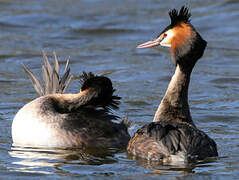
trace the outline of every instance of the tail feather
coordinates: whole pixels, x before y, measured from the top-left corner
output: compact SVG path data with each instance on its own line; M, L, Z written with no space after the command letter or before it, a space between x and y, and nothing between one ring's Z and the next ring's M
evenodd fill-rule
M62 78L60 78L59 73L60 69L59 67L59 63L55 52L53 52L53 57L54 65L53 69L47 57L45 52L43 52L44 65L42 67L42 75L43 81L42 86L40 82L32 72L23 64L23 67L25 71L29 77L35 89L39 96L43 96L43 95L59 93L62 94L65 92L71 81L73 77L72 74L70 77L69 73L70 75L69 58L67 61L64 74L63 74Z
M43 75L45 82L45 92L46 94L50 94L54 93L56 85L53 83L58 83L58 79L57 82L54 82L55 76L53 72L54 72L44 51L43 53L44 65L43 65L45 70L43 71Z
M68 81L67 81L65 86L62 87L64 87L62 91L62 94L65 93L65 92L73 78L73 75L70 75Z
M42 69L42 74L43 80L44 84L43 82L44 86L44 94L48 94L50 93L46 90L49 89L50 85L50 83L49 76L50 76L45 66L43 64Z
M69 59L68 57L65 68L64 73L67 72L68 69L70 69L69 64Z
M57 57L55 52L53 52L54 64L54 68L56 72L56 74L59 74L59 65Z
M64 84L65 84L68 78L70 71L69 63L69 59L68 58L66 65L64 73L62 77L59 82L60 87L63 88L64 88Z
M66 64L63 76L62 77L59 82L59 85L62 90L62 93L64 93L68 87L73 78L73 75L71 75L69 76L70 71L69 62L69 58L66 63Z
M52 80L51 78L52 82L51 80L52 84L52 91L53 93L58 91L59 87L59 77L56 71L54 70L53 69Z
M42 87L40 82L32 72L23 64L22 65L25 71L29 77L32 83L34 88L38 94L39 96L43 96L44 95L44 91Z

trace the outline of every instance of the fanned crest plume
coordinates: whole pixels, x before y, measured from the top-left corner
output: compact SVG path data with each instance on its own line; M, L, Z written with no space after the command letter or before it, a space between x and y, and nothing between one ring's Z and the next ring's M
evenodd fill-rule
M190 21L191 13L189 13L188 8L184 6L183 5L178 13L178 10L174 9L170 11L169 10L169 15L171 19L171 26L175 26L176 24L180 22L189 23Z
M81 81L80 82L82 86L81 89L82 91L93 87L91 86L95 86L97 89L101 88L103 89L100 89L101 97L100 100L103 108L107 111L114 109L118 109L119 107L121 97L112 94L116 91L112 86L112 83L110 79L104 76L99 76L95 75L91 72L88 73L84 72L83 72Z
M35 89L39 96L43 96L49 94L53 94L57 93L64 94L71 81L73 77L72 75L69 75L70 71L69 63L69 59L68 59L66 64L64 73L62 77L60 79L59 70L59 65L57 57L55 52L53 52L54 65L53 69L45 53L44 51L43 54L44 64L42 67L42 76L44 81L45 82L41 84L41 83L33 73L23 64L22 65L25 71L29 77Z

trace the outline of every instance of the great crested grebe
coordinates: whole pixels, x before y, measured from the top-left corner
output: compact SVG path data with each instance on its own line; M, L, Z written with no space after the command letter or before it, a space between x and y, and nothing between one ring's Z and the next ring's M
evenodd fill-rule
M138 46L137 48L147 48L160 45L162 46L171 47L171 54L172 60L176 67L175 72L171 80L165 95L162 100L156 112L153 122L145 125L136 132L129 142L127 150L130 154L146 159L170 163L171 162L183 161L185 162L204 159L204 158L218 156L216 143L205 133L197 128L193 122L191 116L188 101L188 89L191 73L195 64L202 56L206 47L207 43L199 34L195 29L190 22L191 15L186 7L183 6L179 12L175 9L171 10L169 13L171 20L171 24L163 30L155 40L149 41Z
M54 68L52 68L45 54L43 54L45 63L42 68L45 87L40 84L40 82L30 70L23 65L26 72L29 76L34 86L40 97L28 103L17 112L12 124L12 137L14 146L35 147L58 147L62 148L75 147L93 147L116 148L125 148L130 138L125 120L120 123L112 122L119 118L111 113L111 109L118 109L120 97L112 94L116 91L112 86L112 82L109 78L102 76L97 76L92 73L83 73L81 83L82 84L80 93L74 94L63 94L65 91L71 79L69 79L69 62L68 60L63 77L59 81L59 66L55 53L54 56Z

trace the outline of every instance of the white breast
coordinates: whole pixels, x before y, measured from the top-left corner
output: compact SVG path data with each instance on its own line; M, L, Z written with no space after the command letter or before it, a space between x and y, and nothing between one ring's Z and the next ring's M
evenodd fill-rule
M44 121L45 116L41 116L39 113L38 108L39 110L39 105L37 102L38 99L35 100L27 104L19 110L13 120L12 127L12 133L13 145L16 146L23 146L38 147L42 146L47 147L60 147L64 145L62 144L66 145L65 142L61 142L59 129L59 125L55 122L49 123L48 121Z

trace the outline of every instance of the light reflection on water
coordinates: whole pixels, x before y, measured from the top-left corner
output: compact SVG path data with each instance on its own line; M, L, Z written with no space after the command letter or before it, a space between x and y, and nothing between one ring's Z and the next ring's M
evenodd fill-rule
M13 178L18 177L23 179L28 178L73 178L102 179L173 179L190 179L207 178L214 179L237 178L239 170L238 143L239 80L238 65L239 50L238 46L239 38L239 2L231 0L199 1L178 1L174 0L164 1L103 1L90 0L86 1L32 1L24 0L17 2L16 1L0 1L0 99L0 172L2 177ZM180 7L182 3L190 6L192 13L192 22L197 29L208 42L208 47L203 57L196 66L193 72L190 87L189 97L192 115L196 125L217 141L220 158L212 159L195 164L183 165L165 165L129 158L125 152L112 151L101 154L88 153L77 150L43 150L27 148L21 149L11 146L11 122L18 109L28 102L36 97L35 93L21 67L21 63L27 64L35 72L40 73L42 61L41 53L42 49L50 53L55 50L62 64L70 56L71 70L73 74L78 75L83 71L92 71L96 73L108 73L108 77L112 79L118 94L123 97L118 114L123 117L127 115L135 124L131 134L143 124L152 121L154 113L166 89L174 69L169 56L169 50L164 48L141 50L135 48L138 44L157 36L160 31L170 22L166 11L171 8ZM68 92L79 92L79 82L77 78L70 86Z

